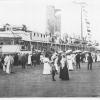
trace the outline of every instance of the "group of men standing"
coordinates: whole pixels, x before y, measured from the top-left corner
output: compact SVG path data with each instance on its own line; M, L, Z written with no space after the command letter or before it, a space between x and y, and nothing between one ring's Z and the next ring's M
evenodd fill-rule
M20 66L21 65L23 70L24 69L26 68L26 64L28 66L29 65L34 66L32 65L37 66L35 65L40 64L40 53L34 53L30 55L31 54L27 54L23 53L24 54L20 53L21 54L15 53L17 54L4 54L0 55L0 68L5 72L8 74L9 74L14 70L12 70L14 66Z
M87 61L88 64L87 67L88 70L92 70L92 67L93 59L90 52L89 54L88 52ZM81 61L81 56L79 52L76 56L76 69L81 69L80 63Z

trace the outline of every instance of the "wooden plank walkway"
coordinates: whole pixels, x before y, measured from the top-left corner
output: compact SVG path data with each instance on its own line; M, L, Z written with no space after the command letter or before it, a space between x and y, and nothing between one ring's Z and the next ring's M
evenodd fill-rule
M51 75L42 75L42 70L43 66L39 66L35 68L28 67L28 68L24 70L19 66L16 68L14 68L14 73L13 73L10 75L8 75L0 71L0 97L99 97L100 95L100 62L93 64L93 71L87 70L87 64L81 64L81 69L79 70L71 71L69 72L70 78L70 80L68 81L62 81L60 80L58 75L56 75L56 81L52 81L51 79Z

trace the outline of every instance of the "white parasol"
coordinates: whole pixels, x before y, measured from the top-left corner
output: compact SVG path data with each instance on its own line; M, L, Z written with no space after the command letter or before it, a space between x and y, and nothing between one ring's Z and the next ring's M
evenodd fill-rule
M89 53L89 51L84 51L81 53L85 53L83 54L88 53Z
M66 54L71 53L72 53L72 50L68 50L67 49Z
M81 53L83 51L79 50L75 50L75 51L72 52L74 53Z

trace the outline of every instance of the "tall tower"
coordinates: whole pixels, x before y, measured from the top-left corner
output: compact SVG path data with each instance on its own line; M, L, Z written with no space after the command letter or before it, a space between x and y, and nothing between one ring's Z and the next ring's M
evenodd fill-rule
M55 6L53 6L49 5L48 7L47 5L47 13L46 11L47 15L46 13L47 17L47 19L45 20L47 20L46 23L47 21L47 26L46 29L47 27L47 32L51 33L52 35L56 33L57 32L59 32L60 34L61 30L61 14L58 12L62 11L59 9L55 9Z
M55 32L61 33L61 15L62 14L58 13L54 16L56 17L55 28Z
M48 19L46 19L47 27L46 26L47 32L48 32L52 34L54 34L55 26L54 28L55 24L55 7L53 6L47 6L46 16L47 14L46 18Z

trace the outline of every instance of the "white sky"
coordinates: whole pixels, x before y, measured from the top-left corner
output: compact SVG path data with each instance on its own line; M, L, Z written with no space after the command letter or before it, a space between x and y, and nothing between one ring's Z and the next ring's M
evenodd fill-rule
M45 31L46 24L45 26L46 20L46 11L45 7L48 5L55 5L57 9L58 8L59 8L63 11L61 12L62 16L62 31L63 33L74 34L72 33L80 34L80 7L79 5L72 2L73 1L75 1L75 0L4 0L0 0L0 25L5 25L3 24L8 23L12 25L20 25L25 24L29 27L27 28L30 29L34 31L43 32ZM87 1L88 6L86 7L88 12L88 17L91 24L92 33L93 35L93 39L95 39L99 41L100 42L99 36L100 28L100 0L82 0L81 1ZM77 1L80 1L80 0L76 0Z

